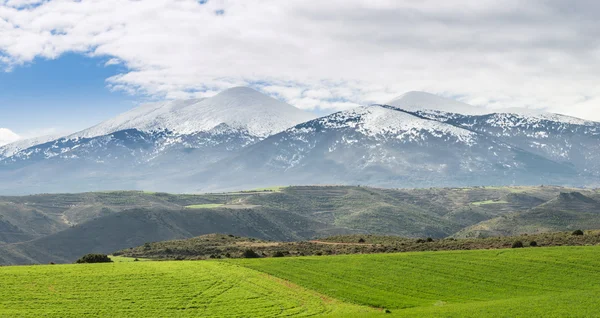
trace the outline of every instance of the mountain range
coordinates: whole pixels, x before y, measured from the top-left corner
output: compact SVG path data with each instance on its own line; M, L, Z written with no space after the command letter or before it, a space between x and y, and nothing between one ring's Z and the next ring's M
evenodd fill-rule
M600 123L557 114L513 111L490 113L484 109L423 92L409 92L385 103L360 107L317 118L312 114L248 88L236 87L224 91L211 98L169 101L143 105L88 129L64 137L19 141L0 148L0 193L11 194L90 191L116 189L132 190L137 189L174 192L207 192L292 184L358 184L392 187L409 187L550 184L593 187L600 184Z

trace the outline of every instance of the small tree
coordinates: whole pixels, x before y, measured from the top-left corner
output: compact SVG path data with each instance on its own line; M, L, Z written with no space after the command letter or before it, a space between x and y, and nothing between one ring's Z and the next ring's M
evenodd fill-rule
M82 257L75 262L79 264L84 263L105 263L114 262L105 254L87 254Z
M360 239L359 237L358 243L365 243L365 240L361 237Z
M274 257L284 257L285 255L282 251L278 251L274 253L273 256Z
M512 248L523 248L524 246L522 242L520 241L516 241L512 244Z
M535 247L538 246L536 241L531 241L530 244L531 247Z
M433 239L431 237L427 237L426 241L429 242L433 242Z
M243 258L260 258L260 255L256 253L256 252L251 249L248 249L244 251L242 255Z
M584 235L584 232L581 230L576 230L572 232L572 235L576 236L580 236Z

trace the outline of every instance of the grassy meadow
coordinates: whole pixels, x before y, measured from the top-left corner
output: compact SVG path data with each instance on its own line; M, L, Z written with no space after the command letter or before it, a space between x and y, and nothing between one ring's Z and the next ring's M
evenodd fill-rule
M600 312L600 246L581 246L516 249L401 253L200 261L165 261L119 262L104 264L54 265L0 267L0 317L75 317L87 315L144 317L151 316L253 317L306 316L359 317L383 316L406 317L594 317Z

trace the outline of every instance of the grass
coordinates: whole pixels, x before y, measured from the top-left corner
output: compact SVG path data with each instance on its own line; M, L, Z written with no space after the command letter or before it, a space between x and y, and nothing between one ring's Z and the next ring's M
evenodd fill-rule
M509 202L502 200L487 200L483 201L471 202L471 204L477 206L493 204L505 204Z
M595 317L600 309L597 299L600 294L600 246L567 247L407 253L209 261L119 262L102 264L59 265L0 267L0 317L34 317L125 316L129 317L166 316L238 317L309 316L358 317L384 316L405 317ZM392 312L384 315L384 309Z
M230 262L270 274L343 301L356 304L390 309L395 316L416 317L420 316L449 317L479 317L483 316L506 317L520 316L525 317L584 317L597 315L600 305L596 300L600 292L600 247L568 247L465 251L362 255L251 260L231 260Z
M600 309L597 299L600 294L600 246L456 251L285 258L252 259L217 261L120 262L99 264L0 267L0 317L69 317L92 316L135 317L162 316L242 317L305 316L358 317L385 316L406 317L595 317ZM384 309L390 310L392 314L384 314Z
M109 255L110 259L114 262L118 263L129 262L135 262L136 258L139 261L150 261L150 259L142 258L138 258L119 256Z
M192 209L205 209L216 208L224 206L224 204L198 204L196 205L191 205L185 206L185 208Z
M330 315L345 316L356 314L366 315L378 312L373 309L344 303L271 276L246 268L219 262L124 262L120 263L8 267L0 268L0 317L79 317L85 316L136 317L254 317Z

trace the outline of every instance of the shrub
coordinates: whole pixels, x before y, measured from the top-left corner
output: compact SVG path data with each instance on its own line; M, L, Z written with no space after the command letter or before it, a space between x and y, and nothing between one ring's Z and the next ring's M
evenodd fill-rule
M576 230L572 232L572 235L579 236L585 235L583 234L585 233L581 230Z
M245 258L260 258L260 255L256 253L256 252L251 249L247 249L243 252L242 257Z
M140 259L136 258L135 257L134 262L138 262L139 260Z
M363 238L359 238L358 243L365 243L365 240Z
M285 255L282 251L278 251L274 253L273 256L274 257L284 257Z
M105 263L114 262L105 254L87 254L82 257L75 262L79 264L84 263Z
M425 240L428 242L433 242L433 239L430 237L429 237Z
M535 241L531 241L529 245L532 247L536 247L537 246L537 242Z
M423 243L426 241L423 239L418 239L417 238L416 243Z
M516 241L512 244L512 248L523 248L524 246L522 242L520 241Z

